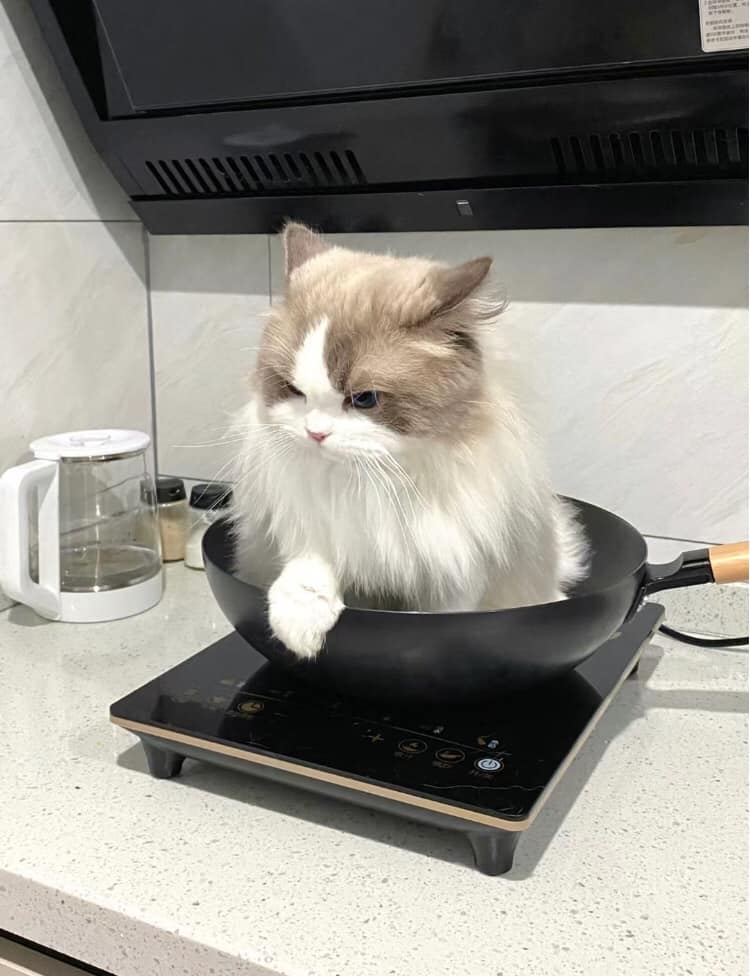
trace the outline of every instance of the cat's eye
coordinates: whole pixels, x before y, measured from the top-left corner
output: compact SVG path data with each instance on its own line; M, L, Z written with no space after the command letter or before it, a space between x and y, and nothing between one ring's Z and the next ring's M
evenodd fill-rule
M373 390L370 390L351 394L350 401L352 406L358 409L369 409L375 407L378 401L377 392Z
M287 390L291 396L300 397L304 397L304 394L296 387L292 383L287 383Z

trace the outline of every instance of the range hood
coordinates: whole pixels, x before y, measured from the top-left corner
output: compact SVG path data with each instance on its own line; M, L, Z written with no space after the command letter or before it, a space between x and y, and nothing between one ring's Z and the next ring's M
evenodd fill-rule
M743 223L747 221L747 58L742 37L701 22L698 0L581 0L573 5L540 0L347 0L213 0L32 0L38 19L91 138L152 233L270 233L291 216L330 232Z

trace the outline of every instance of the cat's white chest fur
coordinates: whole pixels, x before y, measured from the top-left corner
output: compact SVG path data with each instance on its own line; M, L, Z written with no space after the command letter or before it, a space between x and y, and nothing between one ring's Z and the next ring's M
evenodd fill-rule
M235 510L243 513L236 523L238 567L249 576L257 575L258 532L269 533L282 566L299 559L318 559L333 571L340 593L352 591L376 601L394 596L416 610L467 610L482 607L498 608L558 600L561 588L580 572L580 540L567 509L539 485L539 474L529 471L529 449L514 455L513 437L501 426L468 451L432 444L420 454L420 445L386 464L374 458L348 460L325 457L325 449L303 440L281 443L276 426L265 424L262 405L252 401L237 422L246 433L246 449L241 453L235 492Z
M284 561L309 551L321 555L332 566L344 590L379 598L398 596L399 601L424 610L435 607L453 594L457 580L466 580L480 568L474 565L473 546L464 525L459 525L439 502L434 487L399 463L391 460L387 466L374 457L348 461L328 459L318 447L303 443L289 460L304 476L285 476L279 471L270 519Z

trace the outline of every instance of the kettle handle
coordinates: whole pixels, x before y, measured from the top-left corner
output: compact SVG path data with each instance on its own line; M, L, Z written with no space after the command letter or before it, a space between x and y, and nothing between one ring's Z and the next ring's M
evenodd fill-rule
M60 614L60 579L58 463L49 461L35 460L6 470L0 478L0 585L8 596L30 607L48 618L57 619ZM39 499L38 514L39 582L35 582L30 575L29 502L32 491L38 491Z

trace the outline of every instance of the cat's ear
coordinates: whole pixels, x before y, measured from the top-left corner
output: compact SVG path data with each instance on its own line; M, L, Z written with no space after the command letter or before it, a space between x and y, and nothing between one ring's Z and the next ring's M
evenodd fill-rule
M471 296L474 291L481 285L488 273L492 263L492 257L480 257L453 267L434 269L430 274L430 283L432 288L434 300L433 315L438 315L449 311Z
M285 268L287 280L297 268L312 258L328 250L331 246L319 235L304 225L292 222L287 224L282 233L282 237L285 259Z

